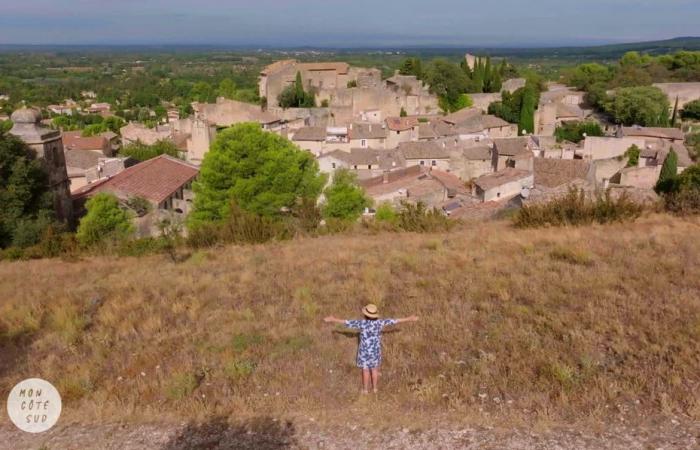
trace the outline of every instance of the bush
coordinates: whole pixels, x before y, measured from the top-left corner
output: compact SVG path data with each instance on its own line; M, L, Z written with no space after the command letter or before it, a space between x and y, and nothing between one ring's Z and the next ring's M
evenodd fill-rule
M682 189L680 191L664 195L664 206L667 211L677 215L693 215L700 214L700 189Z
M581 142L584 138L584 134L587 136L603 136L603 131L598 123L589 121L584 122L564 123L563 125L556 128L555 133L558 142L567 141L575 143Z
M99 193L86 202L87 214L81 219L77 233L77 239L83 246L88 247L93 246L108 241L118 241L127 237L132 234L134 230L129 213L121 208L118 200L115 196L105 193Z
M346 169L340 169L335 172L332 184L324 191L326 199L326 203L323 207L323 214L325 218L332 218L352 221L358 219L366 207L369 207L372 203L371 199L366 196L364 191L357 183L357 179L355 174Z
M437 232L448 231L454 227L457 222L447 217L440 211L434 208L428 208L422 201L415 204L407 202L403 202L397 218L397 225L401 230L409 232Z
M161 140L151 145L147 145L140 142L140 141L123 147L119 152L121 156L129 157L142 162L154 158L163 154L178 158L180 153L180 151L172 141L165 140Z
M598 223L622 222L638 218L643 211L643 207L629 199L627 195L623 193L619 198L613 199L609 190L602 193L598 193L592 198L586 195L584 191L571 188L567 195L544 204L525 206L514 216L513 220L516 227L523 228L549 226L563 226L568 225L577 226Z
M202 224L192 229L188 239L188 244L194 248L209 247L221 243L250 244L264 243L276 239L284 239L290 235L284 222L243 210L233 202L230 207L230 212L224 221Z

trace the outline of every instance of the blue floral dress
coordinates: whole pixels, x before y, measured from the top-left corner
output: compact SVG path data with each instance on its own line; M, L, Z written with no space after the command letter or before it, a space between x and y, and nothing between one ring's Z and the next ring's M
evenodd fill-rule
M371 369L379 367L381 360L381 333L384 326L393 325L398 322L394 319L378 319L376 320L349 320L345 321L345 325L350 328L360 330L360 339L357 356L357 366L364 369Z

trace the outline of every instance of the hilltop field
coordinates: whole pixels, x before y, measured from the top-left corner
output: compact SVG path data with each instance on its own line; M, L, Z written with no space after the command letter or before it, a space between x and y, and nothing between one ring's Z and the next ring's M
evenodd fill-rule
M163 255L140 258L91 258L0 263L0 390L3 396L21 379L40 376L55 384L64 398L62 426L173 424L209 422L247 423L254 428L319 426L414 430L444 427L607 427L654 423L698 424L700 413L700 220L650 214L633 223L579 228L514 229L508 222L468 223L449 233L430 235L389 233L333 236L254 246L234 246L192 253L177 263ZM418 324L402 324L385 333L381 392L377 398L359 398L359 371L353 366L357 337L342 328L324 324L321 319L330 314L345 318L359 317L361 305L371 301L379 305L385 317L420 315ZM3 407L0 430L10 424Z

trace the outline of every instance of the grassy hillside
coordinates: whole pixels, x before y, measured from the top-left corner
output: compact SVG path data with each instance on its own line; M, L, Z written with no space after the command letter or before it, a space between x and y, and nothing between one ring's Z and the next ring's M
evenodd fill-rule
M163 257L0 263L0 392L3 396L20 379L36 375L56 383L64 398L64 419L92 422L124 420L179 420L217 415L240 417L293 417L303 414L322 420L369 420L375 425L443 416L455 421L492 420L502 423L542 420L561 423L583 420L633 420L651 415L672 415L700 420L700 330L700 221L651 216L630 224L573 229L514 230L506 223L473 224L442 235L389 234L327 237L252 247L231 247L192 254L186 261L177 264ZM378 302L386 316L420 315L418 324L403 324L386 333L381 401L359 401L359 374L354 365L355 335L321 322L326 314L355 318L366 301Z

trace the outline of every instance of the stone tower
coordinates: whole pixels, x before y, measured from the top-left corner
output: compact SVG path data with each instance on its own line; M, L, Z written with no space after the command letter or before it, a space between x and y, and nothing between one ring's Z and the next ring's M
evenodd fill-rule
M48 175L50 187L54 195L54 206L57 218L71 226L73 225L73 210L63 145L60 131L50 129L40 124L41 114L36 110L25 107L16 111L10 116L14 126L10 131L12 135L16 136L26 143L42 163Z

